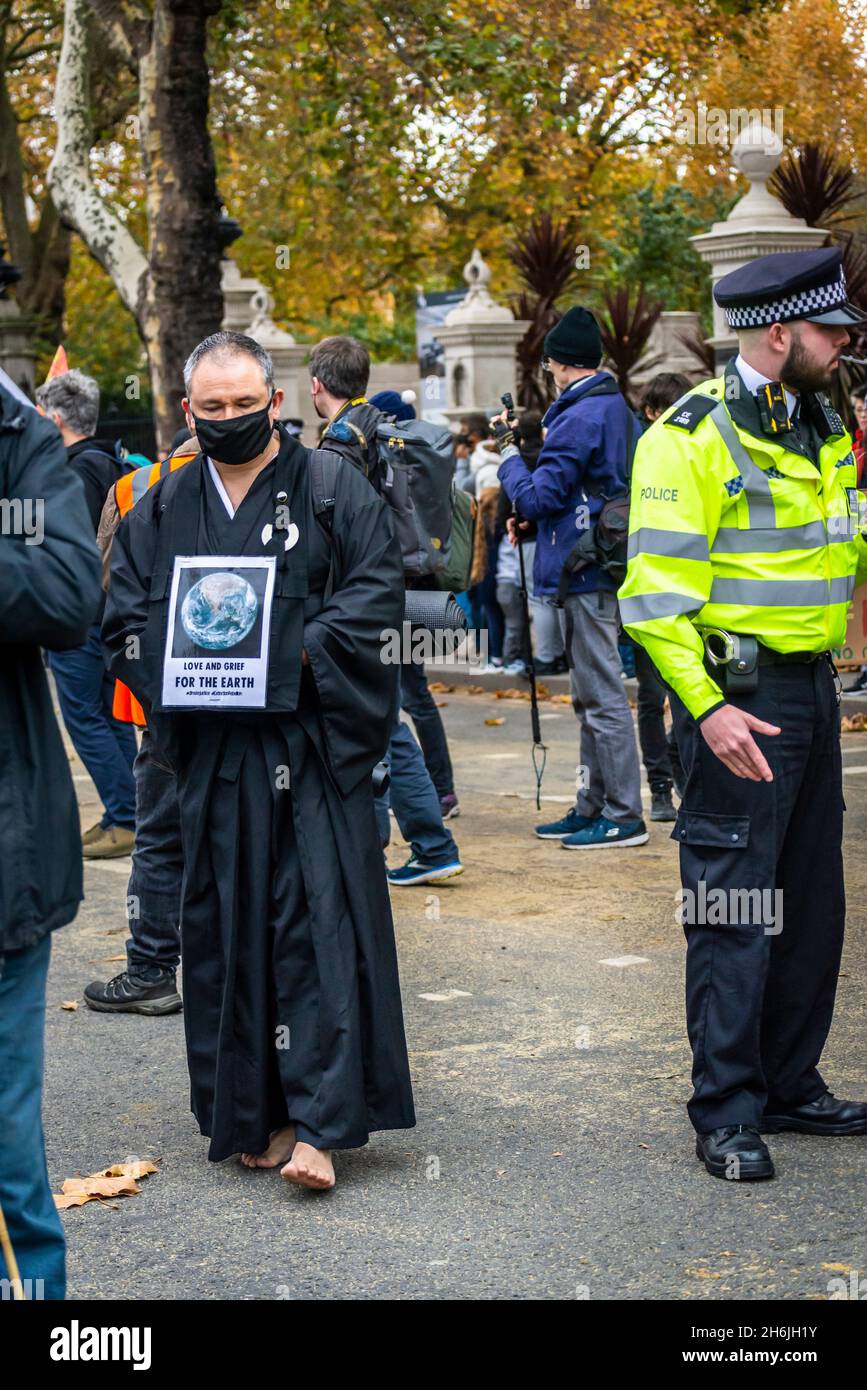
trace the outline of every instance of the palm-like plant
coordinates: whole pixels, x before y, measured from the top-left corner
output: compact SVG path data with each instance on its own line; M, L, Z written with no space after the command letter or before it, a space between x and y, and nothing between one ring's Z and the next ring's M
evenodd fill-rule
M796 152L791 152L769 180L769 189L783 204L791 216L803 218L809 226L818 227L835 220L844 220L853 214L843 214L843 209L860 197L861 192L856 185L854 171L850 166L838 160L834 152L816 144L807 142Z
M518 404L524 409L545 409L553 397L549 379L540 374L539 368L545 337L561 316L555 305L573 279L578 246L575 227L569 222L555 223L550 213L544 212L508 248L508 254L527 288L517 298L513 307L516 318L530 320L530 326L517 348L518 370Z
M680 332L676 334L678 340L693 356L696 360L697 368L700 366L706 377L712 377L717 374L716 359L714 347L697 329L686 332Z
M631 303L631 289L627 285L603 292L606 313L600 316L600 330L604 351L611 364L620 389L628 398L630 375L645 350L651 333L664 307L661 301L651 301L646 294L643 284L638 284L635 302Z

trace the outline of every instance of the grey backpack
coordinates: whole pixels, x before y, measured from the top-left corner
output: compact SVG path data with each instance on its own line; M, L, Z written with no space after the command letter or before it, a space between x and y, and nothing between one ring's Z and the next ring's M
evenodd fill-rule
M403 557L404 572L409 578L437 577L447 570L452 529L453 481L455 468L453 439L448 427L417 419L402 422L384 416L377 425L376 440L380 468L381 494L390 506Z

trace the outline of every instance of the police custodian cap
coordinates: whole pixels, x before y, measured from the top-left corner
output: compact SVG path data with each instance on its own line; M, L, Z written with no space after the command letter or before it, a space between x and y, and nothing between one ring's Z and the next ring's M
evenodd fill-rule
M800 252L783 252L759 258L721 278L713 289L715 301L725 311L728 324L733 329L745 329L801 320L834 325L850 325L867 321L867 316L848 301L840 249L836 247L826 247Z

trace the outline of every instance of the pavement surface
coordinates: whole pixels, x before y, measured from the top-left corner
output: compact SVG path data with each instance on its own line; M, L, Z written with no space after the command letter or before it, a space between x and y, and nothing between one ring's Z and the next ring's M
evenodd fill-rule
M45 1119L52 1186L133 1156L151 1158L160 1167L136 1196L65 1211L71 1298L251 1300L295 1299L828 1299L830 1280L867 1275L864 1209L867 1139L772 1138L777 1180L745 1186L712 1179L697 1161L685 1109L690 1063L683 1022L683 935L675 920L677 865L669 825L653 825L647 846L576 854L537 839L527 702L457 690L438 693L452 749L462 816L452 824L467 872L447 885L392 891L418 1121L415 1130L377 1135L366 1149L338 1155L338 1188L325 1196L291 1188L274 1172L249 1172L233 1160L212 1166L189 1109L182 1015L159 1019L93 1013L82 1004L83 985L123 970L127 860L99 861L85 867L86 899L76 921L55 935L48 1001ZM824 1075L838 1095L866 1098L867 876L863 848L867 798L867 733L844 734L847 816L848 939ZM543 734L549 745L542 819L571 803L578 757L575 716L562 700L543 702ZM72 756L84 827L101 812L87 775ZM402 862L407 849L399 842L389 849L390 863Z

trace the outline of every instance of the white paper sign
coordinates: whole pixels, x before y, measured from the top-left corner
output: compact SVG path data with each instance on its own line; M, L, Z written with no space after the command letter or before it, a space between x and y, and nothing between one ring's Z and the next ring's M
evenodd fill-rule
M269 635L275 580L275 557L203 556L177 556L174 563L163 668L162 704L164 708L193 709L242 709L266 707Z

